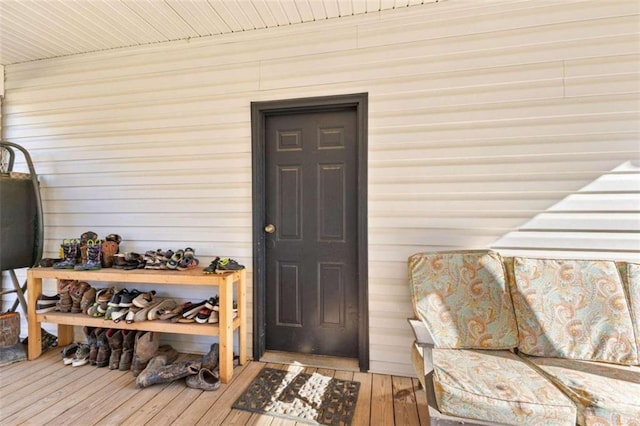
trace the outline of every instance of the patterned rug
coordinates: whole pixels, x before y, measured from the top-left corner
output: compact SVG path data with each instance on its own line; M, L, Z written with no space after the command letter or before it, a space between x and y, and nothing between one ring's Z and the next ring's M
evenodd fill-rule
M346 426L351 424L357 401L360 383L352 381L336 379L316 373L311 374L268 368L264 368L231 407L251 412L272 415L312 424L339 426Z

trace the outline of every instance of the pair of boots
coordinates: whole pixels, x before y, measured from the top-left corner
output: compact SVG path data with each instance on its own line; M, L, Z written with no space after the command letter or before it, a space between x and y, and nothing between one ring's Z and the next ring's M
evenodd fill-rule
M84 326L83 330L86 337L89 348L89 364L99 367L103 367L107 366L112 370L128 371L130 369L133 356L134 339L137 331L131 330L109 329L88 327Z
M63 256L63 260L54 264L53 269L95 270L101 269L102 241L98 240L89 240L83 245L81 241L77 239L65 239L61 245L61 249Z
M111 350L107 336L107 332L113 331L111 329L88 327L83 327L83 331L86 337L89 348L89 364L99 367L104 367L108 365L111 354Z

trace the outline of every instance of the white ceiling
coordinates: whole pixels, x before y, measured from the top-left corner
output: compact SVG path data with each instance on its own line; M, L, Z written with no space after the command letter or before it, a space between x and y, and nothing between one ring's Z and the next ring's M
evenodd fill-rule
M123 47L209 36L296 24L418 5L432 0L0 0L0 65L5 65L48 58Z

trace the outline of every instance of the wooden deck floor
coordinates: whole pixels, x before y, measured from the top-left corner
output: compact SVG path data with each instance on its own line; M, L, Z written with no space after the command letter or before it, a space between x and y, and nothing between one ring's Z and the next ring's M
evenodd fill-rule
M0 368L0 425L30 424L35 425L157 425L301 425L293 421L231 409L232 404L261 369L267 366L274 368L288 368L283 364L252 363L235 368L233 380L213 393L187 388L183 380L164 385L157 385L137 390L132 373L87 366L74 368L62 364L58 350L52 349L36 360L20 362ZM400 425L405 426L429 424L425 393L419 387L417 379L385 375L307 368L305 372L314 372L360 382L361 388L353 425Z

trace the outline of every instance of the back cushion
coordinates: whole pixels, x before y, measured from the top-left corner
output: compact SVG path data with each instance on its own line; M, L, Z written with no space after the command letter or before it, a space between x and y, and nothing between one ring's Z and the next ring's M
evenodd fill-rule
M623 364L638 364L638 355L630 313L622 283L615 262L607 261L531 259L515 257L514 262L514 283L511 290L517 319L520 339L518 349L528 355L609 362Z
M619 269L622 276L622 280L626 290L630 309L631 317L634 329L637 349L639 358L640 358L640 264L619 262Z
M497 252L486 251L421 253L409 257L409 275L412 300L415 313L427 326L432 333L435 346L439 348L508 349L516 347L518 341L516 324L511 300L505 280L505 273L501 258Z

